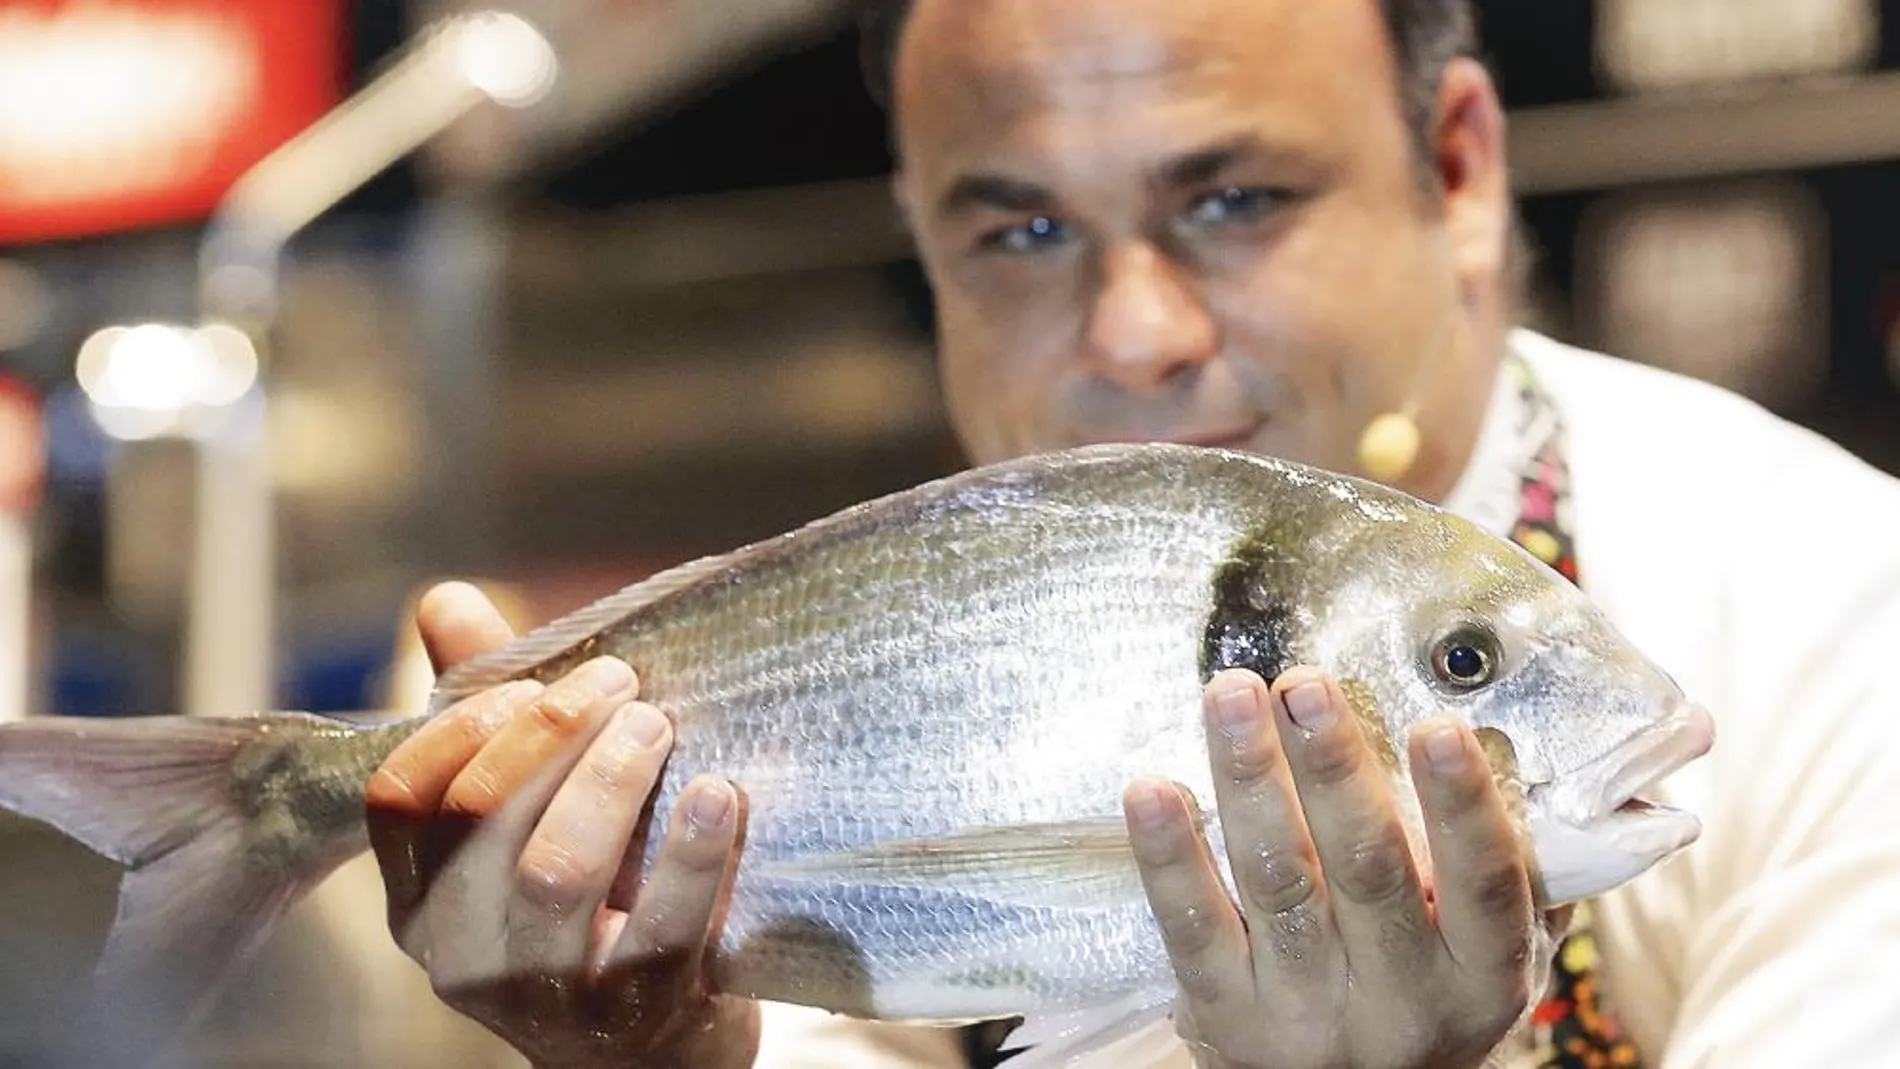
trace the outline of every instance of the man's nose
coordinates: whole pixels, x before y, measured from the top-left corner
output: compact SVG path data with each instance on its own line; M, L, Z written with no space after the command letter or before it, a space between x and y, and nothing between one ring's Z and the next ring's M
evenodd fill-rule
M1089 358L1107 378L1131 390L1151 389L1164 384L1182 370L1210 361L1218 346L1218 331L1192 275L1146 241L1128 241L1109 248L1101 255L1099 287L1091 311L1084 345Z

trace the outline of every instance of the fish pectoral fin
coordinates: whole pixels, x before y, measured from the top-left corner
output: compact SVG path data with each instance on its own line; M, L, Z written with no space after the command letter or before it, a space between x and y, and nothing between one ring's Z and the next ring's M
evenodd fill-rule
M760 864L759 875L775 879L854 885L926 887L953 890L990 900L1031 907L1085 908L1139 900L1144 894L1122 816L1118 815L1067 822L974 829L937 838L896 841L862 849L782 859Z
M1020 1051L1001 1060L1000 1069L1081 1069L1099 1067L1161 1064L1178 1054L1182 1043L1171 1022L1174 988L1150 988L1135 991L1114 1002L1065 1012L1028 1015L1001 1043L1001 1052Z

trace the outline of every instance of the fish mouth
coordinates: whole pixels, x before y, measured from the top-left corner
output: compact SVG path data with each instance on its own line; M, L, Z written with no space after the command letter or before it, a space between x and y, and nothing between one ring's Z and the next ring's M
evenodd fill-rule
M1550 815L1578 828L1607 822L1629 828L1639 824L1668 825L1692 839L1700 826L1693 814L1646 799L1641 795L1678 770L1708 753L1714 744L1715 727L1712 715L1699 703L1678 700L1661 720L1643 729L1565 779L1569 782L1532 788L1531 794L1545 793Z

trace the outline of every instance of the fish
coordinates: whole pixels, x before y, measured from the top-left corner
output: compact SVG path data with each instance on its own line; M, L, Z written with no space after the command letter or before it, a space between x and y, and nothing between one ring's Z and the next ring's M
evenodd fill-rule
M192 1027L285 911L340 864L366 849L364 792L375 769L404 739L459 700L514 680L550 681L602 654L627 660L676 735L647 820L662 828L685 784L706 772L728 779L745 798L744 844L710 966L717 991L870 1019L944 1025L1021 1017L1006 1043L1013 1069L1077 1064L1165 1027L1179 990L1133 860L1120 799L1137 777L1166 776L1191 792L1230 890L1202 718L1202 686L1219 671L1245 668L1269 682L1294 665L1315 665L1339 680L1390 778L1415 854L1427 853L1404 740L1425 719L1455 715L1480 733L1530 849L1541 902L1555 907L1617 888L1694 843L1700 818L1639 796L1713 745L1712 715L1622 635L1586 594L1522 548L1424 500L1350 475L1205 445L1089 444L973 467L857 504L773 537L659 572L440 675L425 708L378 724L290 711L233 717L32 718L0 728L0 806L49 824L124 867L117 914L95 976L114 1001L163 999L173 1033ZM661 837L639 835L647 864Z

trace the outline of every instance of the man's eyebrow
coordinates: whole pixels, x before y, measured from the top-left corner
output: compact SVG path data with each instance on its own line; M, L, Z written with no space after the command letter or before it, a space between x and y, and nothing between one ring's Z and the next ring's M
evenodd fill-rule
M1050 190L1033 182L990 173L973 173L958 178L938 201L937 213L943 217L951 217L974 210L989 209L1011 212L1047 210L1057 200ZM1275 157L1282 154L1254 136L1243 135L1167 160L1156 172L1155 183L1168 187L1191 186L1209 181L1234 165L1254 159Z
M1270 149L1256 138L1244 135L1230 140L1185 154L1167 162L1157 171L1157 183L1169 187L1189 186L1207 182L1236 164L1248 159L1276 155Z
M1049 190L1033 183L992 174L971 174L959 178L939 201L938 214L947 217L982 208L988 208L1014 212L1040 210L1048 207L1054 199Z

